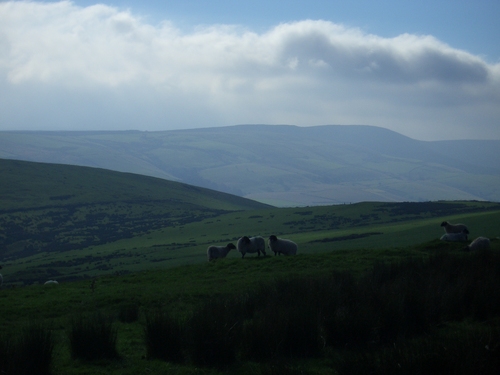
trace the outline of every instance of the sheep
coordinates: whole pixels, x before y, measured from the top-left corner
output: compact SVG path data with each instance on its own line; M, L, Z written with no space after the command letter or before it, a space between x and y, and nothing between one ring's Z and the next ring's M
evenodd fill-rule
M45 282L44 285L58 285L59 283L55 280L49 280Z
M468 235L462 232L460 233L445 233L445 234L441 236L440 240L443 241L455 242L466 241L468 240Z
M246 253L258 253L258 256L260 256L261 251L265 257L266 256L265 245L265 241L263 237L258 236L252 237L244 236L239 239L237 243L237 247L238 251L242 254L243 259Z
M473 251L484 250L489 249L490 245L490 239L485 237L478 237L467 246L463 249L466 251Z
M445 221L441 223L441 227L444 227L445 232L448 233L462 233L469 234L469 231L466 225L462 224L450 224L449 222Z
M278 238L274 235L271 235L268 240L268 244L271 251L273 251L275 256L283 254L286 255L296 255L298 248L297 244L291 240Z
M225 258L231 249L236 249L235 245L232 243L230 243L225 246L209 246L207 250L207 255L208 261L209 261L220 258Z

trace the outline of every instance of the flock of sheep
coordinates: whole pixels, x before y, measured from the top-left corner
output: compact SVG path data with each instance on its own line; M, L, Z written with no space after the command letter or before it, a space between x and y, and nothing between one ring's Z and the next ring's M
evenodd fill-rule
M260 236L251 237L245 236L238 239L236 247L232 242L224 246L209 246L207 250L207 255L208 261L221 258L225 258L231 249L237 249L242 255L243 259L247 253L254 253L266 255L266 246L264 238ZM452 224L445 221L440 224L445 229L445 234L440 238L442 241L463 242L468 241L469 230L465 224ZM279 238L275 235L271 235L268 240L268 248L276 255L296 255L298 248L297 244L291 240ZM490 239L485 237L478 237L463 249L467 251L475 251L483 249L488 249L490 246Z
M446 221L445 221L440 224L445 229L445 233L440 239L444 241L449 241L456 242L458 241L463 242L468 241L468 237L469 231L466 225L462 224L452 224ZM488 249L490 246L490 239L485 237L478 237L463 249L469 251L475 251L484 249Z
M232 242L224 246L209 246L207 250L207 255L208 261L221 258L225 258L231 249L237 249L242 255L243 259L247 253L254 253L266 255L266 246L264 238L260 236L250 237L244 236L238 239L236 247ZM445 233L440 239L444 241L463 242L468 241L468 237L469 231L466 225L462 224L453 224L445 221L440 224L444 228ZM271 235L268 239L268 247L275 255L296 255L298 250L297 244L291 240L279 238L275 235ZM467 251L475 251L483 249L488 249L490 246L490 239L485 237L478 237L463 249ZM44 284L57 284L57 281L49 280ZM3 279L0 273L0 286L2 285Z
M244 236L239 238L236 246L232 243L230 243L225 246L209 246L207 250L207 255L208 261L226 257L230 250L237 249L242 255L243 259L247 253L257 253L259 257L261 253L265 256L266 254L266 246L264 238L260 236L250 237ZM268 240L268 247L275 255L296 255L298 248L297 244L291 240L279 238L275 235L271 235Z

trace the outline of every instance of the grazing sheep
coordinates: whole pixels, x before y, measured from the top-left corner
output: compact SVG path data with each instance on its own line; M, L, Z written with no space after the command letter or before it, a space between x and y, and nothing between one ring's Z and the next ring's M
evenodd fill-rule
M231 249L236 249L235 245L232 243L230 243L225 246L212 246L208 247L207 252L208 261L209 261L220 258L225 258Z
M469 231L466 225L462 224L450 224L449 222L445 221L441 223L441 227L444 227L445 232L448 233L462 233L469 234Z
M59 283L55 280L49 280L45 282L44 285L56 285Z
M490 245L490 239L485 237L478 237L467 246L463 249L466 251L473 251L484 250L489 249Z
M278 238L274 234L269 237L268 243L270 250L274 252L275 256L283 254L286 255L296 255L298 248L297 244L291 240Z
M445 234L441 236L440 240L442 241L457 242L466 241L469 239L468 238L467 234L463 233L445 233Z
M265 241L263 237L258 236L254 237L250 237L244 236L239 239L237 243L237 247L238 251L242 254L243 259L246 253L258 253L258 256L260 256L261 251L265 257L266 256L265 245Z

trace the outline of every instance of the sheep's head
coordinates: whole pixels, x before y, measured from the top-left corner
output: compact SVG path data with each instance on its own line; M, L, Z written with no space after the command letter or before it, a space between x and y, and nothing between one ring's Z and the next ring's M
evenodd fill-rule
M441 224L441 227L447 226L449 223L447 221L443 221Z
M277 241L277 237L275 235L271 235L269 238L269 239L271 242L275 242Z
M243 238L242 236L242 242L247 243L245 244L250 244L251 242L249 237L248 236L244 236Z
M236 249L236 246L232 243L227 244L226 248L230 250L232 249Z

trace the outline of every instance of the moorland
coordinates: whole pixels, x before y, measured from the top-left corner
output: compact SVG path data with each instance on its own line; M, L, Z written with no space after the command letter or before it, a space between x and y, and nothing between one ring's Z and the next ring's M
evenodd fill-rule
M150 177L91 168L7 160L0 160L1 181L0 188L0 255L4 284L1 290L0 359L3 373L26 373L81 374L292 374L417 373L496 374L500 364L500 243L497 239L500 220L500 204L486 201L369 202L324 206L279 208L216 191ZM217 262L206 262L206 246L234 242L242 235L274 235L292 239L299 244L299 254L293 257L255 256L240 257L236 250ZM473 253L463 251L465 243L440 242L442 220L468 223L471 239L483 235L492 239L491 250ZM57 280L59 284L43 285L47 280Z

